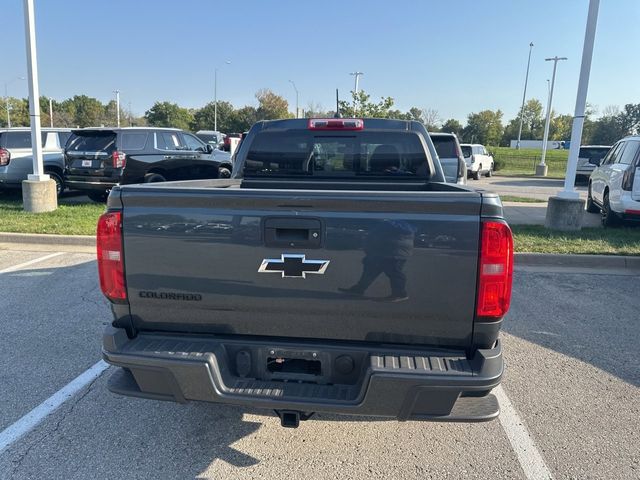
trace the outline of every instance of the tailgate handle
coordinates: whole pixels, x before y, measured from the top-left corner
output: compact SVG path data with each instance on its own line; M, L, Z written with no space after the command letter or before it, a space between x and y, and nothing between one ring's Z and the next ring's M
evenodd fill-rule
M265 245L269 247L286 247L309 248L320 248L322 241L322 224L319 219L301 218L268 218L264 220L264 235Z

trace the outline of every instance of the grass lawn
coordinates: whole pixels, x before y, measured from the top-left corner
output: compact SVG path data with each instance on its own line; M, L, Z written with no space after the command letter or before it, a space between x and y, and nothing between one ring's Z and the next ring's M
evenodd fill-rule
M500 199L504 202L508 202L529 203L545 203L546 201L542 199L538 199L534 198L517 196L511 195L500 195Z
M514 251L519 252L565 254L571 254L640 255L640 227L600 228L586 228L578 232L559 232L547 230L543 226L513 225L512 228L514 236Z
M493 154L497 170L496 173L500 175L511 176L533 176L535 172L535 167L540 161L542 150L532 149L524 149L518 150L507 147L490 147L489 151ZM546 156L545 162L548 166L548 178L564 178L568 156L568 150L548 150Z
M36 214L24 212L21 200L6 199L0 196L0 232L55 234L80 235L95 235L97 219L105 210L105 205L93 202L74 204L61 204L56 211L52 212Z

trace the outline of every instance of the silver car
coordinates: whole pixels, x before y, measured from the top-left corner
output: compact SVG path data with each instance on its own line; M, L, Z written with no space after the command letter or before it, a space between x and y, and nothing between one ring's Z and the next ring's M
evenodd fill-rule
M22 181L27 179L28 175L33 173L33 158L31 136L31 129L26 127L6 129L0 129L0 188L21 188ZM49 174L51 178L55 181L58 195L64 190L64 165L63 152L65 144L71 134L70 129L60 129L42 128L42 148L45 173Z
M588 181L589 177L596 167L596 163L602 160L611 148L610 146L598 145L585 145L580 147L576 175L576 180L581 180Z

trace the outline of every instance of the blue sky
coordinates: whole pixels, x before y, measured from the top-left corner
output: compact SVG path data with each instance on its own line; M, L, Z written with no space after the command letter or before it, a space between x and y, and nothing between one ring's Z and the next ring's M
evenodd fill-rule
M155 100L168 100L187 107L199 107L213 99L213 69L218 65L218 97L239 106L255 103L254 92L266 87L288 98L292 112L295 105L295 93L289 79L296 81L302 108L312 101L332 109L336 87L344 98L353 87L352 71L362 71L361 87L375 97L392 96L402 111L414 106L437 109L443 119L452 117L464 121L468 113L488 108L504 110L506 119L514 117L520 105L529 43L534 42L528 95L545 101L552 65L543 58L558 55L570 58L559 64L554 97L554 111L573 113L580 63L588 0L509 0L389 1L369 0L275 1L135 0L35 0L41 94L60 99L83 93L108 102L114 89L120 89L124 109L130 101L134 114L143 114ZM588 102L600 107L640 102L640 64L637 60L640 41L640 0L601 0ZM26 72L22 0L0 0L3 37L0 48L0 84ZM27 96L26 82L16 81L9 86L9 95Z

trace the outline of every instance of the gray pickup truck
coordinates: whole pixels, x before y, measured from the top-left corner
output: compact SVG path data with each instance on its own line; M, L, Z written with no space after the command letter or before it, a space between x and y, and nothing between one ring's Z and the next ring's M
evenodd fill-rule
M103 356L108 363L120 367L109 379L109 389L118 394L178 402L205 401L276 410L284 427L294 427L315 412L386 417L400 420L485 421L497 417L500 406L490 390L499 384L504 368L498 331L510 304L513 263L512 237L498 197L445 182L437 154L424 126L418 122L374 119L295 119L260 122L253 126L236 153L232 178L119 186L113 188L97 228L98 260L101 289L113 306L114 320L104 333Z

